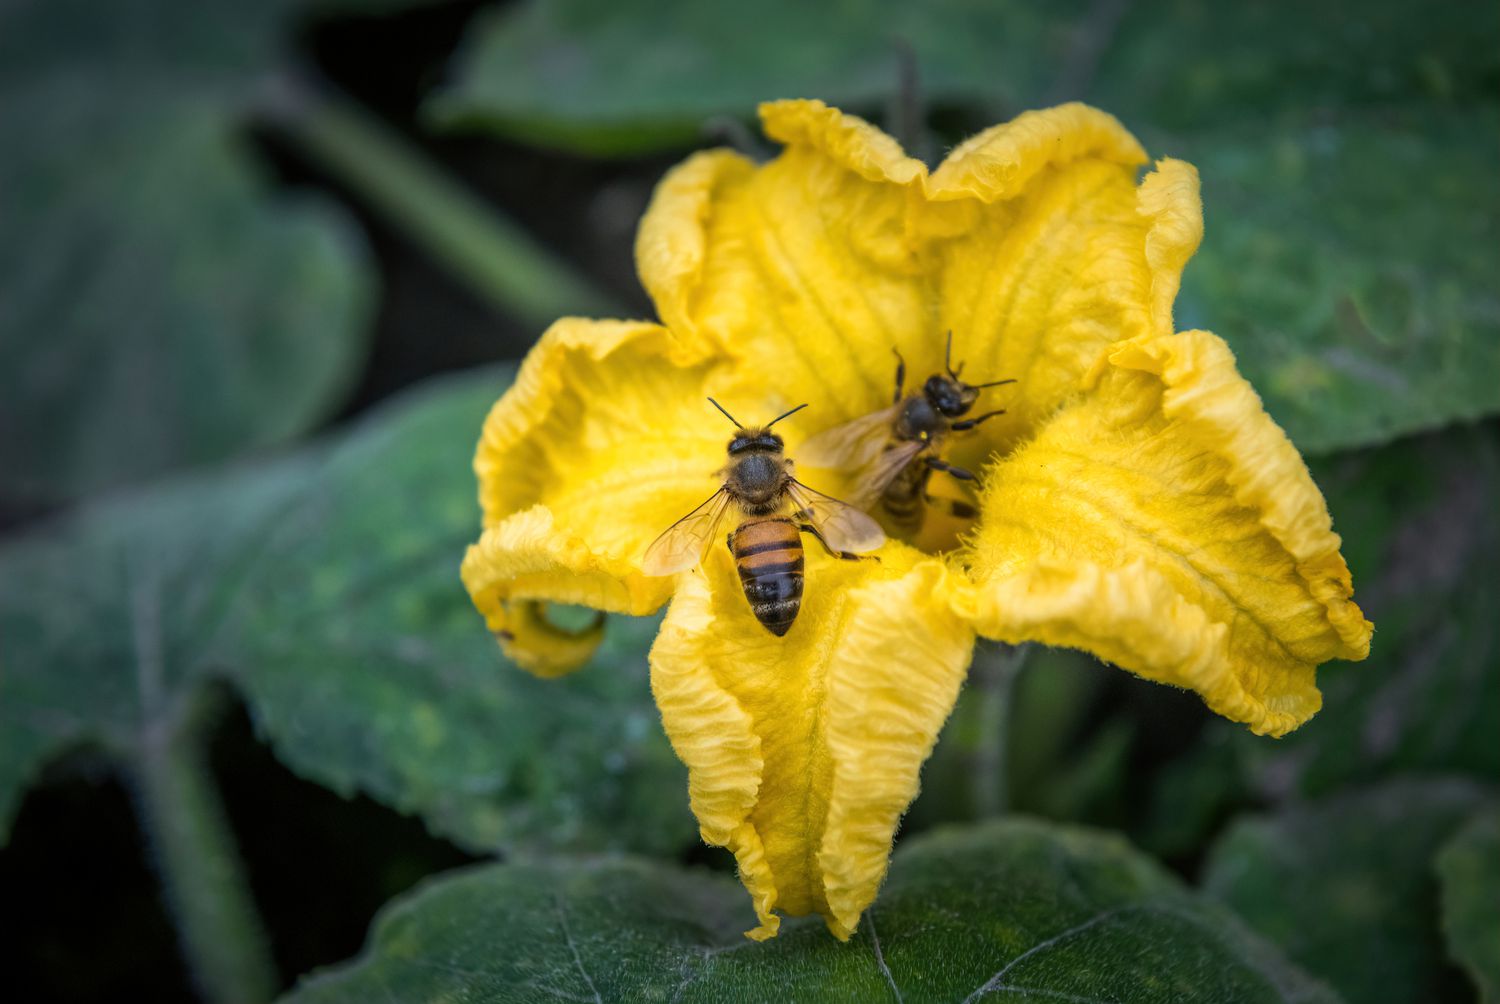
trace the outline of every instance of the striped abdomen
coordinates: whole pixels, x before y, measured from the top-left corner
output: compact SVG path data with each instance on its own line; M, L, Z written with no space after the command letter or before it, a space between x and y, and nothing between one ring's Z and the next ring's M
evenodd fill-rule
M769 631L778 636L784 636L797 616L803 591L803 551L800 534L795 523L784 515L746 520L731 534L729 543L745 594L756 617Z

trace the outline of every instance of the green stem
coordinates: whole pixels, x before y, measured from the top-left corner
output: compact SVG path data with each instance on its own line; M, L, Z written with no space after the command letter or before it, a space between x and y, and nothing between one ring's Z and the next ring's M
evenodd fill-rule
M257 1004L270 1000L279 984L272 957L221 800L207 763L206 736L219 702L207 694L182 714L170 715L147 728L134 759L138 816L151 844L167 903L176 925L181 951L202 997L214 1004Z
M975 816L981 819L997 817L1005 813L1009 808L1008 761L1009 730L1015 681L1023 667L1030 651L1030 645L1011 646L1000 643L980 643L970 677L979 693L979 740L974 754L973 793Z
M934 142L927 120L929 108L923 94L919 63L915 50L909 42L901 37L894 41L897 70L897 85L887 106L887 130L896 138L908 155L933 166Z
M621 316L622 308L494 208L460 185L445 171L354 102L332 94L327 89L292 79L278 79L267 91L262 111L309 157L354 192L500 311L531 324L544 325L563 315Z

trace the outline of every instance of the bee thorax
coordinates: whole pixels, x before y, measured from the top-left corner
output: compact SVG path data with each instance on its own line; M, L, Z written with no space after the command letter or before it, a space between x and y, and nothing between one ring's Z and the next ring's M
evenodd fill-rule
M784 489L787 476L784 460L780 456L759 453L747 455L733 463L725 482L739 503L749 511L772 508L780 499Z
M896 423L895 434L898 439L915 440L932 436L946 429L947 423L925 396L915 395L906 400Z

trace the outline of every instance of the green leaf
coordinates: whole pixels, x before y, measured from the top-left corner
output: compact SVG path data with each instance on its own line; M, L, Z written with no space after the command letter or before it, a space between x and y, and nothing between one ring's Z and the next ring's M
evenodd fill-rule
M1325 489L1354 574L1355 597L1377 628L1370 658L1362 663L1332 663L1319 673L1325 707L1307 727L1276 743L1244 741L1258 788L1273 794L1294 791L1311 794L1405 770L1461 772L1490 780L1500 774L1500 630L1493 613L1500 605L1500 526L1492 517L1493 500L1500 496L1500 431L1490 425L1408 440L1382 449L1331 459L1318 465L1316 476Z
M322 200L273 196L241 121L258 78L273 66L292 3L171 0L99 4L81 0L19 0L0 11L0 216L0 421L0 490L36 500L70 496L288 439L326 417L347 390L361 358L372 290L362 241L341 212Z
M1227 338L1273 414L1305 451L1323 451L1372 443L1500 409L1500 295L1492 279L1500 267L1500 149L1487 140L1500 130L1500 10L1455 4L1435 8L1392 0L1311 5L1290 0L1227 6L1200 0L1134 5L1074 2L1048 5L960 0L924 5L879 0L842 4L534 0L497 12L473 29L453 84L431 106L439 118L545 144L596 153L623 153L691 143L709 118L751 116L757 101L781 97L818 97L859 112L878 111L898 87L894 39L911 46L929 99L966 105L994 121L1065 99L1083 98L1119 116L1155 153L1193 161L1202 173L1207 226L1204 246L1187 272L1177 314L1180 325L1209 327Z
M1206 223L1205 244L1186 273L1177 315L1180 326L1209 326L1231 341L1243 371L1266 399L1268 408L1305 452L1370 444L1500 409L1500 382L1488 378L1500 368L1500 296L1490 279L1500 266L1500 191L1490 181L1500 170L1500 150L1482 139L1500 131L1500 15L1455 5L1431 9L1391 0L1369 4L1219 4L1182 0L1168 6L1141 6L1126 17L1089 94L1139 132L1152 152L1194 162L1202 176Z
M1481 802L1484 790L1466 781L1446 779L1401 780L1236 824L1211 851L1204 886L1311 973L1328 980L1352 1004L1461 999L1462 978L1446 961L1439 927L1437 883L1431 867L1434 854Z
M336 440L269 462L196 476L93 507L0 548L0 637L5 638L5 672L0 675L0 835L27 780L50 759L89 743L128 761L149 731L178 711L197 688L222 679L243 694L258 728L293 770L345 794L362 791L399 810L421 814L433 829L476 851L504 847L622 847L672 854L693 838L682 769L669 750L650 697L644 652L656 625L650 620L618 619L593 665L562 681L541 681L505 663L458 580L458 563L480 528L470 459L486 409L508 382L505 374L488 372L438 382L385 407Z
M377 921L364 954L349 964L305 979L286 1004L330 1004L378 999L500 1001L542 998L660 1001L784 1000L927 1001L1055 999L1082 1002L1334 1001L1334 997L1252 936L1230 915L1199 898L1121 841L1089 832L1016 820L980 827L946 830L909 841L898 852L880 898L847 944L836 941L816 918L789 921L778 938L761 945L738 933L753 923L744 891L726 877L632 860L566 864L484 866L438 879L389 906Z
M900 45L909 46L922 70L924 91L936 99L1037 92L1044 86L1068 41L1066 20L1035 5L948 0L919 5L889 0L860 0L836 5L777 0L748 4L663 0L659 2L592 0L536 0L493 13L475 23L451 87L437 96L430 109L441 122L485 127L524 140L592 154L629 154L694 142L706 121L720 116L749 117L761 100L812 95L846 107L872 106L890 94L897 80ZM1059 6L1066 13L1085 6L1073 0Z
M1500 265L1491 245L1500 234L1500 200L1489 183L1500 164L1473 136L1500 132L1500 109L1454 111L1418 105L1324 122L1314 115L1274 126L1199 135L1180 143L1163 137L1151 149L1193 161L1201 172L1207 224L1204 246L1186 274L1177 317L1182 324L1210 326L1229 339L1245 375L1266 399L1268 409L1304 451L1317 452L1384 441L1395 436L1493 412L1500 406L1500 341L1500 299L1488 279Z
M1492 810L1476 818L1445 846L1437 858L1436 867L1441 886L1443 927L1451 956L1465 967L1479 990L1482 1004L1500 1003L1500 825L1500 811Z

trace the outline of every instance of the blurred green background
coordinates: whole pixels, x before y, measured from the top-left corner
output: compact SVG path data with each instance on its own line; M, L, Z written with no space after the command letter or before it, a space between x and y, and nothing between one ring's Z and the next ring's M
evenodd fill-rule
M1077 909L1129 910L1167 896L1152 922L1100 933L1091 961L1048 956L1027 987L1070 999L1500 1000L1500 425L1500 189L1500 4L1472 2L832 2L281 0L9 0L0 6L0 930L7 1000L257 999L359 952L375 911L428 875L499 858L401 902L362 963L305 989L308 1000L365 1000L385 981L399 1000L527 987L608 997L642 973L704 969L649 991L758 998L795 985L809 997L949 999L965 971L1052 917L1059 882L1081 882ZM701 964L702 944L732 944L749 921L726 856L701 847L645 679L654 621L614 620L592 666L544 684L504 664L457 581L457 560L478 527L469 457L482 415L547 322L560 314L652 316L630 261L635 226L657 179L691 149L729 142L752 148L758 100L817 96L881 122L933 160L966 135L1025 109L1080 98L1116 114L1157 155L1189 159L1202 173L1207 237L1187 271L1176 320L1217 331L1315 470L1377 634L1368 663L1324 667L1325 711L1285 741L1261 740L1208 714L1194 696L1142 683L1076 653L1030 650L1019 667L982 655L906 818L888 892L880 969L856 967L879 943L840 945L799 924L763 954ZM627 890L669 889L693 909L681 917L652 902L614 915ZM392 975L400 956L465 961L463 972ZM535 937L510 957L485 938L512 943L519 916ZM1200 974L1237 965L1258 976L1211 986ZM1073 828L1113 830L1136 849Z

